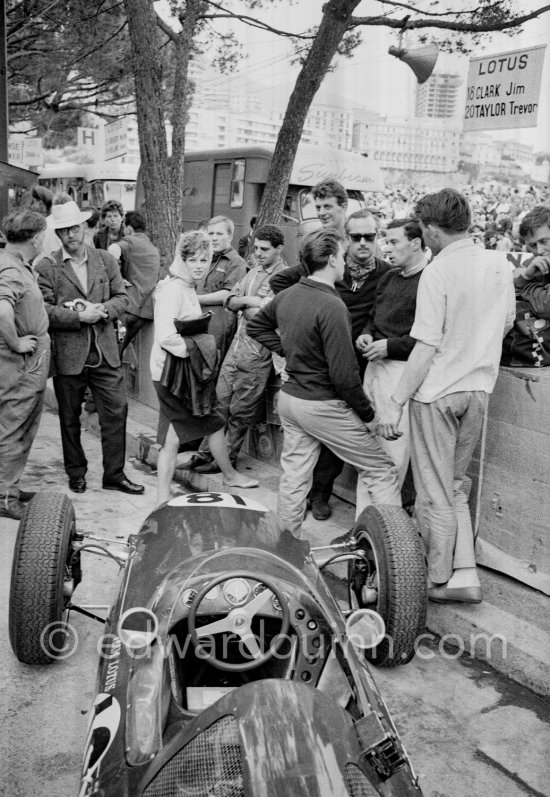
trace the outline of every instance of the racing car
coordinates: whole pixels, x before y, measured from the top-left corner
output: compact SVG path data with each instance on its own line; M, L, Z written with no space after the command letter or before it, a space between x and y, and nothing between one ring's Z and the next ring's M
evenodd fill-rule
M66 615L72 610L95 616L72 601L82 576L81 555L89 551L114 558L120 565L119 585L102 636L97 693L90 716L79 797L142 797L278 795L369 797L373 795L422 795L418 781L366 661L388 666L406 663L414 654L414 639L425 628L425 566L418 536L404 511L396 507L367 507L345 541L316 550L281 529L275 516L259 502L238 495L210 492L181 495L158 507L115 554L111 543L77 530L73 505L65 494L39 493L29 504L19 526L13 563L9 613L11 645L19 660L32 664L50 664L63 649ZM347 569L346 583L329 588L328 571L340 563Z

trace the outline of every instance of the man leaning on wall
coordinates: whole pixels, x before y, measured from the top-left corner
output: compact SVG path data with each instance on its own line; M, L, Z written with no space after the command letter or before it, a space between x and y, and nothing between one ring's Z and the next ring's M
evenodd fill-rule
M435 602L480 603L483 597L476 568L473 531L468 505L470 481L466 473L480 435L488 398L497 380L503 337L515 319L515 301L511 270L503 254L482 249L469 238L470 208L465 197L452 188L423 196L414 209L424 240L435 256L424 269L419 282L415 318L410 334L416 341L402 377L385 407L379 408L379 430L389 440L400 435L399 425L404 405L410 400L411 457L417 498L417 514L428 557L428 598Z

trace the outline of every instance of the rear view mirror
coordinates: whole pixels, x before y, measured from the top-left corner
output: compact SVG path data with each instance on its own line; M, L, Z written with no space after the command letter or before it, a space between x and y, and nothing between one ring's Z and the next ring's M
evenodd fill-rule
M122 615L119 621L117 632L122 644L127 648L134 650L149 647L154 641L158 632L158 620L155 614L151 610L140 607L129 609Z
M354 646L362 650L375 648L381 642L385 635L385 624L383 619L380 614L371 609L358 609L348 616L346 623L347 636Z

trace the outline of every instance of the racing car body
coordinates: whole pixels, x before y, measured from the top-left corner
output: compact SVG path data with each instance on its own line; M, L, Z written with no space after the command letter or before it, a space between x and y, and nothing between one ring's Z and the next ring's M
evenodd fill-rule
M137 535L129 538L116 596L108 617L102 639L96 698L91 712L79 797L136 797L281 795L368 797L372 795L421 795L417 780L363 655L337 602L304 543L281 531L274 515L259 503L240 496L220 493L201 493L178 496L149 514ZM68 549L80 547L72 540Z

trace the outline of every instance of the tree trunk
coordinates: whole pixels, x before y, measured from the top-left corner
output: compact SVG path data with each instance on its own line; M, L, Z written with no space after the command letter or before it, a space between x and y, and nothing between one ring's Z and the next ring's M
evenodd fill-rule
M152 0L124 0L131 42L140 149L141 171L146 199L146 210L148 230L153 241L160 250L163 266L171 262L178 230L177 220L174 211L168 163L162 85L162 64L159 56L160 40Z
M323 17L316 37L299 74L280 129L258 216L257 226L267 223L279 223L288 187L292 168L306 118L315 95L327 71L347 28L350 18L361 0L329 0L324 7Z
M177 225L176 234L181 232L181 219L183 215L183 180L185 161L185 129L189 120L189 110L193 96L193 87L189 83L189 62L193 48L193 41L200 16L205 12L207 4L202 0L187 0L185 7L185 14L178 17L182 28L175 42L176 73L174 83L174 91L172 101L172 157L170 161L170 187L175 221Z

